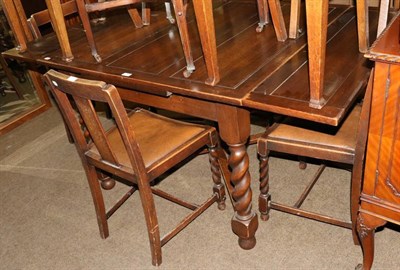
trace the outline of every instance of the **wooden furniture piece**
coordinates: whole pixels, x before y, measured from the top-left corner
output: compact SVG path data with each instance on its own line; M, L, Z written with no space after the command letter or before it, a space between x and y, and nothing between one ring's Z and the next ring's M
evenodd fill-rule
M32 13L28 19L28 24L30 28L35 39L41 38L42 36L41 32L39 27L51 23L50 13L47 8L38 12ZM71 0L60 4L65 18L69 18L65 20L68 27L77 23L76 19L78 15L78 12L75 0ZM137 10L133 8L127 9L137 29L143 27L143 23L141 18ZM91 21L103 21L100 17L99 19L94 19ZM73 15L77 15L74 18Z
M308 65L310 70L309 74L310 92L310 106L316 108L322 108L326 102L324 95L324 89L326 57L326 47L328 23L329 0L325 0L317 1L305 0L307 36L308 42L308 53L309 61ZM364 53L368 47L369 41L368 1L364 0L356 0L357 12L359 51ZM291 13L289 35L290 38L298 38L299 33L300 13L301 0L293 0L291 3ZM378 30L383 29L384 23L387 19L389 0L382 0Z
M366 143L366 134L368 126L372 84L371 78L362 105L356 104L341 125L333 128L325 125L317 125L314 123L293 118L286 118L280 123L276 123L266 131L258 141L257 148L260 159L260 184L259 207L260 215L261 219L265 221L269 219L270 208L299 216L316 220L341 227L352 229L354 242L358 245L358 239L356 229L356 221L358 206L358 199L360 194L364 155ZM350 206L350 221L344 221L327 215L305 210L300 208L324 170L326 166L325 161L347 164L352 166ZM299 198L293 206L282 204L271 200L271 195L269 191L269 155L271 151L321 160L321 164L318 170ZM300 168L304 169L307 165L301 161ZM272 181L279 181L279 179L272 179ZM335 185L333 178L332 185Z
M153 265L160 265L162 261L161 248L166 243L215 202L222 211L225 207L225 190L221 180L221 174L218 167L218 134L214 128L186 123L164 117L139 108L127 115L117 90L114 86L98 81L80 79L51 70L43 75L53 94L73 136L89 183L95 207L101 238L108 238L109 232L107 220L135 191L139 191L140 196L149 236ZM206 145L209 149L212 177L214 184L212 196L200 205L184 201L173 196L152 186L152 182L161 175ZM153 194L166 199L193 211L186 217L171 231L161 238L154 201ZM126 182L130 189L110 210L106 211L101 188L108 190L112 189L120 177ZM92 105L92 101L103 102L109 105L113 113L116 125L106 132ZM67 95L73 97L84 126L83 131Z
M358 269L370 269L373 263L374 251L374 236L376 228L384 225L387 221L393 223L400 224L400 176L399 172L400 160L399 156L400 128L400 114L399 110L400 98L399 88L400 84L400 45L399 41L400 17L397 16L372 46L365 56L375 62L372 102L370 123L368 131L368 138L365 169L357 225L363 251L363 264L358 266Z
M369 37L369 30L368 5L368 1L362 0L357 0L357 14L358 18L359 46L360 52L366 53L368 49L370 44ZM381 0L380 3L379 19L378 23L377 36L379 36L386 26L387 24L390 4L390 0Z
M30 70L18 69L17 74L20 81L21 82L27 79L32 83L32 88L38 98L39 102L26 111L22 112L11 119L0 124L0 135L4 134L45 111L51 107L51 103L48 97L40 76L37 72ZM14 44L18 44L18 47L23 49L27 42L28 33L25 34L25 30L29 28L23 28L21 23L14 19L15 24L10 23L10 15L14 18L26 18L25 14L18 14L16 11L15 5L21 5L20 0L15 0L6 2L0 1L4 12L6 16L10 27L14 35ZM1 64L5 68L6 73L14 69L14 63L17 67L19 64L14 61L9 63L9 59L0 58Z
M269 23L269 13L271 13L272 20L278 41L285 41L287 38L287 33L283 15L281 7L280 0L257 0L259 16L260 20L256 29L257 32L262 32L265 25Z
M117 7L122 6L127 6L138 3L143 2L139 0L116 0L92 3L85 3L85 0L76 0L78 10L87 39L93 56L98 63L102 61L95 44L94 36L92 30L88 13L100 11ZM189 77L194 70L195 70L188 32L186 19L187 7L188 2L181 0L172 0L172 1L176 14L178 14L177 19L177 23L181 38L183 51L185 56L187 66L184 73L185 77ZM128 8L129 12L132 18L134 18L137 12L137 10L133 8Z
M2 56L0 56L0 96L6 96L6 90L14 91L19 99L24 99L23 92L19 83L25 83L26 79L25 73L22 66L18 64L16 60L10 60L10 66L14 67L11 70ZM0 6L0 52L2 52L12 48L15 46L7 21L3 12L2 8Z
M328 25L327 54L326 78L324 82L324 95L327 102L320 110L309 106L309 85L306 79L310 74L307 65L307 39L304 34L294 41L286 42L278 42L273 27L266 27L261 34L254 34L254 27L260 18L254 15L256 1L237 1L227 2L216 0L214 6L215 22L219 64L221 68L219 84L212 86L205 83L209 76L208 67L204 64L202 50L199 42L193 42L193 52L196 60L196 72L189 78L184 78L182 72L185 68L184 58L180 48L179 32L162 16L153 16L151 25L144 31L130 31L122 24L131 20L125 11L116 17L110 16L107 24L99 25L99 31L105 34L96 39L96 44L103 53L103 63L95 64L92 57L81 44L87 43L84 35L71 36L71 45L80 61L63 62L63 53L59 46L51 46L58 43L54 34L49 34L44 42L26 42L27 48L25 52L15 49L2 53L6 57L33 64L30 68L44 66L77 74L81 77L100 79L116 86L122 99L157 108L165 109L216 122L222 139L227 145L229 155L219 160L231 196L235 211L231 222L232 230L238 236L240 246L247 249L254 247L256 243L255 234L258 224L257 214L252 210L248 152L246 148L250 132L250 110L256 109L290 116L335 126L339 125L361 92L365 89L370 71L367 61L358 49L355 13L354 6L331 6ZM375 30L378 14L371 9L371 31ZM189 25L190 34L196 37L198 27L193 21ZM290 12L290 3L282 2L283 14L287 17ZM195 1L199 4L211 4L211 1Z
M42 26L51 23L50 12L46 9L32 14L30 16L27 20L29 27L35 40L43 37L40 28ZM76 1L72 0L61 4L62 9L64 17L67 17L77 13Z

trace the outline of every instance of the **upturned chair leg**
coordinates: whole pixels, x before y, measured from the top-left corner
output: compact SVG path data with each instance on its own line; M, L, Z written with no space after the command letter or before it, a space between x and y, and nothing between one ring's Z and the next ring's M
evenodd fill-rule
M278 41L284 42L287 38L287 33L281 7L280 0L268 0L268 3L271 14L273 24Z
M300 26L299 28L300 21L301 1L302 0L291 0L290 22L289 31L289 38L294 39L295 39L299 36L300 32Z
M86 10L84 1L76 1L81 22L85 31L85 34L89 45L91 50L91 53L97 62L100 63L102 60L100 56L97 51L96 45L94 39L93 33L90 24L90 19Z
M130 16L136 28L141 28L143 27L143 23L142 19L139 14L138 10L134 7L133 6L129 6L127 9Z
M187 13L187 8L188 4L187 0L171 0L174 7L176 15L176 20L180 34L182 46L184 53L186 61L186 69L183 74L185 78L189 77L195 69L191 48L186 17Z
M266 25L270 23L269 10L268 1L266 0L257 0L258 10L259 18L259 22L257 27L256 30L258 33L262 32L265 26Z
M166 16L166 17L172 25L173 24L175 23L175 20L172 14L171 6L169 2L165 2Z
M269 193L269 155L268 157L269 151L264 152L266 153L259 153L260 157L260 185L259 206L260 216L261 220L266 221L269 219L270 205L271 197Z
M90 165L86 165L85 168L90 189L92 196L93 201L95 208L97 220L101 237L104 239L109 236L109 232L106 214L105 206L103 197L96 169Z
M221 174L219 166L217 149L215 145L211 145L213 146L209 146L209 161L211 166L212 178L214 183L213 192L217 194L218 196L217 204L219 210L224 210L226 207L225 201L226 199L225 189L224 186L221 181Z
M150 25L150 19L151 11L149 7L148 8L145 2L142 2L142 21L143 25Z

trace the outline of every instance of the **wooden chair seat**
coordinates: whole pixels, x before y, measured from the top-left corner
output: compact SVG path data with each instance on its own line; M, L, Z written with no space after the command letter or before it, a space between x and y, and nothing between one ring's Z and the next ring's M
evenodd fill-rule
M162 261L161 248L164 245L215 202L220 210L225 209L225 190L221 180L221 175L218 159L220 153L218 135L214 127L196 125L177 121L140 109L136 109L128 116L116 88L104 82L81 79L50 70L44 76L46 82L54 96L76 144L88 181L94 204L101 237L106 239L109 235L108 220L135 191L139 192L140 197L148 232L153 265L160 265ZM202 204L187 202L154 187L157 183L153 180L168 170L180 164L194 153L203 149L208 146L213 186L211 195ZM180 220L177 226L160 238L160 230L153 195L166 199L192 211L184 219ZM118 181L129 186L127 191L107 212L101 188L108 190L112 190ZM111 108L116 125L107 130L94 109L93 101L105 103ZM74 100L73 108L69 96Z
M187 155L187 146L197 143L198 147L193 147L193 151L198 149L208 141L209 132L214 133L216 129L183 122L172 119L138 108L132 111L129 116L130 124L134 127L136 137L143 159L145 167L148 173L152 172L152 174L160 175L163 172L157 171L165 167L163 163L168 161L174 156ZM132 165L127 152L125 146L118 129L114 127L107 132L107 139L110 143L110 147L115 154L117 159L123 170L132 174L133 170ZM99 164L102 159L100 154L95 144L91 144L90 148L85 154L92 160L93 164ZM104 165L102 169L107 169Z
M284 148L286 153L296 155L301 149L301 155L321 159L329 156L331 161L337 161L351 164L353 162L357 138L357 132L361 110L361 104L356 105L339 128L322 125L317 125L311 122L292 118L286 119L283 123L278 125L271 133L266 134L260 138L259 144L267 144L268 149L274 151L279 151Z

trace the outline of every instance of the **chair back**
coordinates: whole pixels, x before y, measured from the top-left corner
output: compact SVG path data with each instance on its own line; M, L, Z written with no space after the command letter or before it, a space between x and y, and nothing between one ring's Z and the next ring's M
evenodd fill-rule
M83 121L83 123L89 134L92 141L95 145L102 159L102 161L117 168L121 166L117 159L115 154L107 137L107 132L101 122L93 106L93 101L107 103L111 110L116 123L116 127L120 134L135 173L141 178L146 178L145 167L143 159L133 130L121 99L115 87L104 82L82 79L66 75L50 69L44 76L46 82L49 86L58 104L60 110L72 134L82 160L85 164L86 160L85 152L89 149L91 142L87 142L86 138L75 111L68 96L71 96L75 106Z
M40 31L39 27L47 24L51 23L51 20L50 15L48 9L46 9L35 13L31 15L29 19L27 19L28 25L33 35L34 39L38 39L42 37L41 31ZM78 12L75 0L71 0L69 1L61 4L62 10L64 17L68 17L74 14L78 15L77 11ZM76 23L77 19L77 15L76 17L70 18L66 20L66 24L69 25Z

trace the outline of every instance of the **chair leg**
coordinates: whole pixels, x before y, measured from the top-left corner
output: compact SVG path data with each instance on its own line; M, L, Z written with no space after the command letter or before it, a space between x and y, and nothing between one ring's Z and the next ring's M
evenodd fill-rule
M360 177L359 177L354 174L360 173L353 168L352 172L351 183L350 205L350 212L352 228L353 241L355 245L360 245L360 242L357 231L357 218L359 207L360 198L361 190L361 184Z
M107 238L109 236L109 232L106 214L105 206L103 197L98 178L96 169L90 165L86 165L85 168L90 189L92 196L93 201L95 208L98 223L100 234L103 239Z
M278 41L284 42L283 41L287 40L287 33L281 7L280 0L268 0L268 2L271 14L273 24Z
M135 7L131 6L128 6L127 10L136 28L142 28L143 26L142 18L140 16L138 11Z
M142 21L143 25L150 25L150 19L151 13L151 9L148 7L147 6L145 2L142 2Z
M195 69L191 48L186 17L187 13L187 8L188 4L187 0L171 0L175 11L177 24L180 35L182 46L184 53L186 61L186 69L184 72L184 77L188 78Z
M363 264L359 264L356 269L370 270L372 266L374 257L374 236L376 228L385 224L386 222L383 220L361 212L358 215L357 224L357 228L358 234L360 239L363 252Z
M379 17L378 24L377 36L378 36L383 32L387 25L388 20L390 0L381 0L380 3Z
M175 23L175 20L172 14L171 6L169 2L165 2L166 16L166 17L172 25L173 24Z
M269 15L269 10L268 1L266 0L257 0L258 11L259 17L259 22L257 27L255 31L259 33L262 32L265 26L265 25L269 24L270 20Z
M88 42L91 49L91 52L96 61L100 63L102 61L100 56L97 51L92 30L90 23L90 20L87 12L85 6L84 0L78 0L76 2L79 14L85 33Z
M269 219L271 197L269 193L269 152L268 150L265 153L261 154L260 152L260 185L259 206L260 216L261 220L266 221Z
M357 21L359 49L360 53L366 53L369 47L369 21L368 6L368 2L365 0L358 0L356 1Z
M299 27L300 21L301 1L302 0L292 0L291 3L290 19L289 34L289 38L292 39L297 39L297 36L298 38L300 31L299 33L300 28Z
M304 170L307 168L307 163L305 158L300 156L298 157L299 163L299 169Z
M220 210L224 210L226 207L225 201L226 199L225 189L224 186L221 181L221 174L219 166L218 157L218 152L216 149L215 145L211 145L213 146L209 146L209 161L211 166L212 178L214 183L213 192L213 193L217 194L218 198L217 202L219 211Z
M143 209L147 227L150 245L152 259L152 263L155 267L162 263L161 242L160 237L160 233L153 195L150 185L147 179L143 180L141 179L139 182L139 192Z

